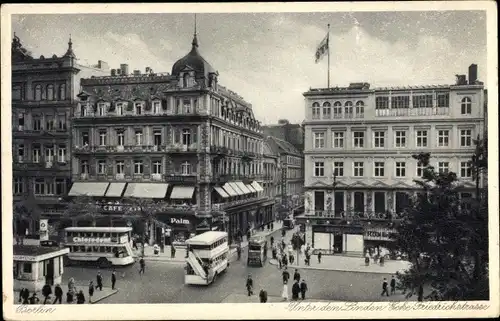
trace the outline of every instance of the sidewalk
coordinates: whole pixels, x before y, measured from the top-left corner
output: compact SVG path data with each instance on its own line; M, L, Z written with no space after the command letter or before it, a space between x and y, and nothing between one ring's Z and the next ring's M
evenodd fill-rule
M101 291L95 288L94 294L92 298L92 302L89 302L88 285L77 284L76 287L77 291L82 290L85 296L85 304L94 304L108 297L117 293L118 289L115 288L114 290L108 287L103 287ZM63 291L62 303L66 305L66 296L68 289L67 284L60 284ZM47 304L52 304L55 298L54 293L54 285L52 289L53 294L49 296L49 301L48 299ZM19 291L14 291L14 303L21 304L18 302L19 298ZM40 304L43 304L44 298L41 291L37 291L37 296L40 300ZM76 304L76 297L75 295L73 304ZM34 293L31 291L30 296Z
M221 303L260 303L258 292L253 295L249 296L245 294L235 293L230 294L221 301ZM278 296L269 296L268 294L268 299L266 303L280 303L301 302L336 302L334 301L323 300L313 299L309 299L294 301L291 300L291 294L289 294L289 301L284 301L282 297Z

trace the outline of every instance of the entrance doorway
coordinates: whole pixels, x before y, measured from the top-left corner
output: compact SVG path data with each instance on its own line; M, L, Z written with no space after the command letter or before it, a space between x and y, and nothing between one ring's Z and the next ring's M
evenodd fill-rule
M46 261L46 275L45 273L46 284L53 286L54 284L54 258L53 258Z
M343 245L343 235L338 233L337 233L335 234L334 235L334 253L342 253Z

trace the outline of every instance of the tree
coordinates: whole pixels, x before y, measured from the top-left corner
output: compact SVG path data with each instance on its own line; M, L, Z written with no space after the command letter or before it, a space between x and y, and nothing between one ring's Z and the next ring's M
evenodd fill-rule
M84 195L80 195L82 196L77 196L68 201L63 216L67 219L71 220L72 226L76 226L77 221L82 220L90 220L92 226L96 226L97 220L100 218L106 217L102 212L102 207L91 197Z
M413 156L424 168L422 180L414 180L422 188L415 196L405 214L396 226L397 232L394 244L395 249L407 254L412 265L410 269L402 273L397 273L402 288L409 290L408 296L418 293L419 301L423 300L423 286L431 285L431 292L425 297L434 300L471 300L488 299L488 278L487 273L481 273L481 260L476 258L478 251L480 258L484 257L483 253L487 253L488 242L484 240L484 235L487 231L487 210L478 206L469 207L460 197L460 188L456 174L452 172L439 173L429 164L430 156L429 152Z
M20 238L21 244L23 244L25 233L26 225L28 225L30 221L36 221L40 219L41 215L41 209L32 194L26 197L21 199L14 202L13 207L13 225L14 235ZM22 230L18 230L18 222L21 226Z

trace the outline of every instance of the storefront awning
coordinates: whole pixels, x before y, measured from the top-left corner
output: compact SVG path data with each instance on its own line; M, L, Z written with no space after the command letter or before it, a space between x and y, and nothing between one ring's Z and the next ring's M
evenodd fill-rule
M252 191L248 189L244 183L240 181L234 183L246 194L248 194L252 193Z
M263 189L259 183L255 181L253 181L252 184L251 184L254 189L258 192L262 192L263 190Z
M230 197L234 197L239 195L231 186L229 183L225 183L222 187L223 189Z
M247 184L244 185L252 192L250 193L257 193L257 192L251 185Z
M246 193L241 190L238 185L234 182L229 182L231 183L228 183L233 189L237 194L238 195L245 195Z
M226 192L226 190L225 192L223 188L217 186L213 188L215 189L214 190L223 198L227 198L231 196Z
M128 183L126 190L123 196L124 197L150 198L161 198L161 199L165 198L168 186L168 184L158 183Z
M195 187L191 186L174 186L171 193L170 198L171 199L192 199Z
M72 186L67 196L91 196L100 197L104 196L107 188L110 183L108 182L75 182Z
M114 183L110 183L110 185L106 192L105 197L121 197L122 194L124 190L126 183L124 182L112 182Z

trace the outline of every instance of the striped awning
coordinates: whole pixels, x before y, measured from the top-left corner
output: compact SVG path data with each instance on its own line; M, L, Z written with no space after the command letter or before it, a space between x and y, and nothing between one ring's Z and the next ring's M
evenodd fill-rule
M123 192L125 188L126 183L124 182L113 182L114 183L111 183L106 192L105 197L121 197Z
M247 184L244 185L253 193L257 193L257 191L251 186L253 185Z
M168 184L160 183L128 183L126 190L123 196L124 197L150 198L165 198L167 192Z
M222 187L225 192L231 197L234 197L239 195L230 185L229 183L225 183Z
M170 198L171 199L192 199L195 188L194 186L174 186L171 193Z
M252 193L252 191L248 189L244 183L240 181L238 181L234 183L246 194L248 194Z
M107 188L110 183L108 182L75 182L72 186L67 196L89 196L100 197L104 196Z
M262 192L263 190L263 189L259 183L255 181L253 181L252 184L251 184L254 189L258 192Z
M214 189L222 198L228 198L231 196L221 187L215 186Z
M245 195L246 193L242 191L238 185L234 182L229 182L231 183L228 183L238 195Z

